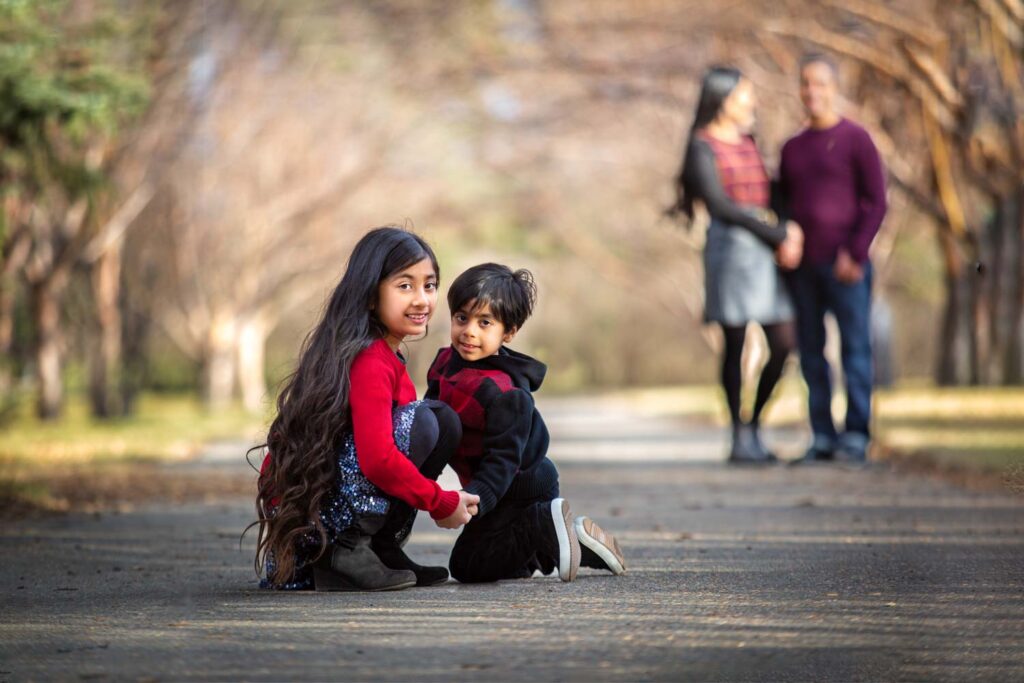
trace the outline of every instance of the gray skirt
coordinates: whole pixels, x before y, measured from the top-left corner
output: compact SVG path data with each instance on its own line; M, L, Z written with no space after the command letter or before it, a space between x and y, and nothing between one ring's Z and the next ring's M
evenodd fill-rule
M774 250L746 229L738 226L728 226L713 220L708 230L704 252L705 284L705 300L704 321L730 326L740 326L750 322L768 324L792 321L794 317L793 305L780 271L774 260Z

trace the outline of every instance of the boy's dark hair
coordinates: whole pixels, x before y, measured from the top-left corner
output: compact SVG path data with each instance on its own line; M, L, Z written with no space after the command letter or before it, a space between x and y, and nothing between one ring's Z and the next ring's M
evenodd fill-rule
M486 304L494 316L507 329L520 329L532 313L536 301L537 289L531 272L525 269L513 271L506 266L494 263L485 263L468 269L456 278L450 287L447 298L452 315L473 301L473 312Z

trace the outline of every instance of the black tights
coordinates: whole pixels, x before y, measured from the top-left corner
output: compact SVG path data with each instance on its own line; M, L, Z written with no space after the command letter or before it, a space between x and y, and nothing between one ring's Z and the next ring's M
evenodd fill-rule
M775 387L783 371L785 362L795 346L795 331L793 323L762 324L762 327L766 335L769 349L769 358L762 371L758 385L755 403L750 422L756 426L759 422L761 414ZM728 407L733 425L741 424L741 391L742 369L741 362L746 332L746 326L730 326L722 325L725 341L721 372L721 382L725 391Z
M411 429L408 457L426 478L436 480L455 452L461 440L462 432L461 422L457 414L446 404L433 400L424 400L415 408L414 419ZM416 510L406 502L393 497L386 517L378 521L379 529L370 528L376 543L387 545L402 544L411 530Z
M410 444L408 457L426 478L436 480L460 444L462 433L461 418L447 405L437 400L423 400L416 408L410 435Z

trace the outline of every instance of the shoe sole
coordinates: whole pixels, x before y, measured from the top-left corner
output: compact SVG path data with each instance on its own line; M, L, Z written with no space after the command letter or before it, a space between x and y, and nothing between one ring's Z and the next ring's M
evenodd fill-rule
M836 465L838 463L834 459L806 460L798 457L797 459L789 461L785 464L789 467L824 467Z
M587 534L583 523L587 516L576 518L574 525L579 542L587 547L601 558L615 575L619 575L624 574L626 570L624 566L617 556L614 551ZM616 549L621 555L621 550L618 546L617 541L612 537Z
M871 463L864 461L849 461L837 460L833 463L839 468L848 471L863 471L868 469L871 467Z
M367 589L361 588L350 582L340 575L334 572L314 568L314 587L316 592L381 592L407 589L416 586L415 579L388 586Z
M567 501L562 498L557 498L551 501L551 514L559 545L559 562L558 566L559 578L564 582L573 582L576 578L580 563L580 557L579 540L576 533L573 517Z
M725 463L731 466L756 467L773 466L779 463L777 460L760 459L740 459L728 458Z
M444 578L436 580L432 582L426 582L422 583L416 582L414 585L417 587L431 587L445 584L449 581L450 575L446 575Z

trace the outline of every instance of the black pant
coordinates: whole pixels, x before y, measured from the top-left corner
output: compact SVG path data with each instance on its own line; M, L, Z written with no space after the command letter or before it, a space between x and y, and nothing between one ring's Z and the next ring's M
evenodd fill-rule
M452 576L462 583L490 582L505 579L529 578L537 568L547 575L558 565L558 545L550 510L550 501L559 496L559 490L557 482L547 493L539 497L523 500L504 498L485 516L473 518L464 528L452 550L449 566Z
M436 480L455 452L461 440L462 434L461 422L455 411L446 404L436 400L424 399L416 408L411 433L408 457L419 469L422 474L429 479Z

